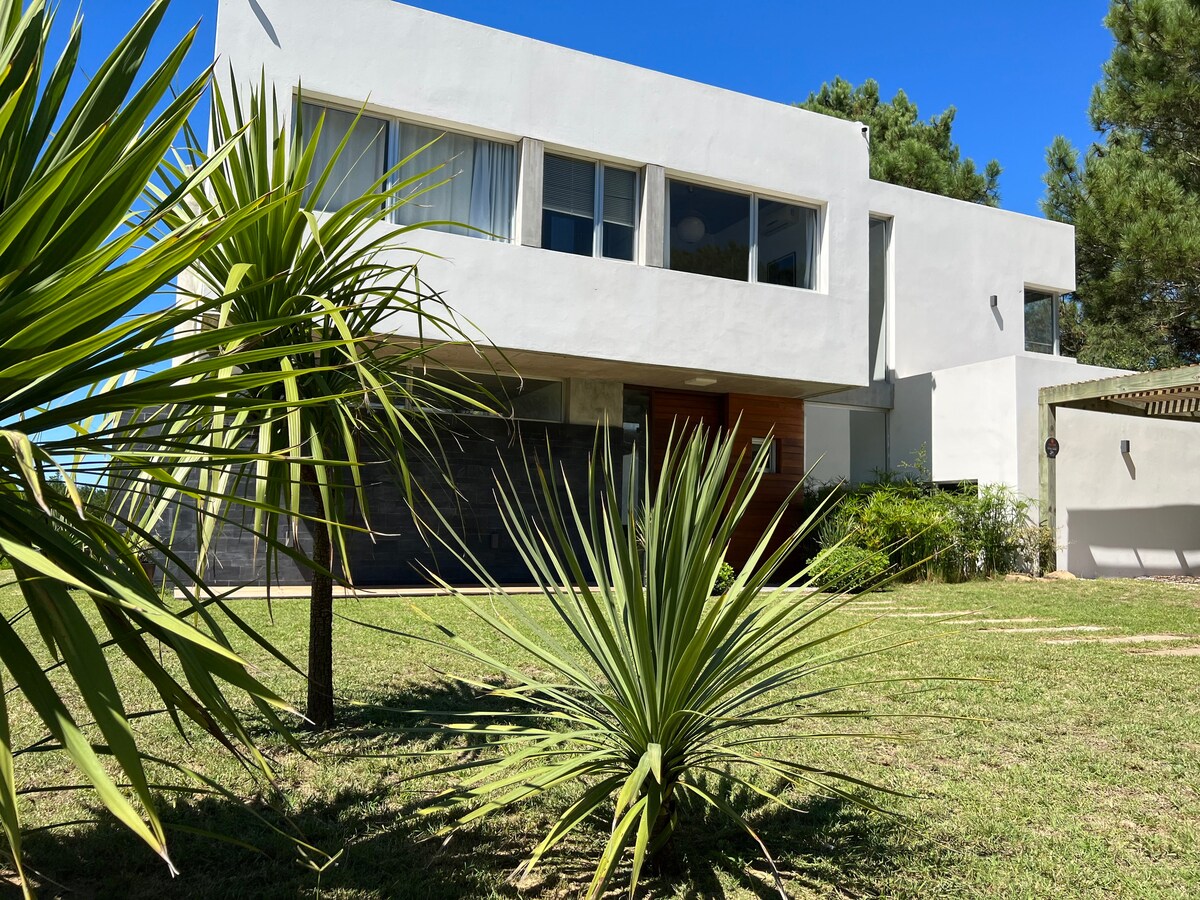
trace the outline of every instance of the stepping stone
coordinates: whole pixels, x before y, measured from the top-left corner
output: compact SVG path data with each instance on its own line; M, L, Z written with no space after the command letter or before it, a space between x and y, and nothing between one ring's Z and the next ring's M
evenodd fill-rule
M1027 628L999 628L983 629L982 633L1010 633L1015 634L1057 632L1089 632L1109 630L1107 626L1085 625L1072 626L1033 627Z
M979 612L970 610L952 610L941 612L887 612L882 614L886 617L901 618L931 618L952 617L962 615L967 615Z
M1194 647L1178 647L1150 650L1133 649L1126 651L1145 656L1163 656L1200 657L1200 647L1192 646Z
M1026 617L1024 618L1000 618L984 619L956 620L956 624L966 625L985 624L1024 624L1040 622L1045 620L1035 617Z
M1103 644L1148 643L1171 642L1176 641L1195 640L1197 635L1144 634L1110 637L1051 639L1043 641L1043 643L1052 644L1098 643Z

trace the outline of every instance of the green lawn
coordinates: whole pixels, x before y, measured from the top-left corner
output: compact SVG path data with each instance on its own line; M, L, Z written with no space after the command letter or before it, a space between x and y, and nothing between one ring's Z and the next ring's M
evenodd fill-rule
M992 683L941 683L926 691L861 691L836 703L889 711L974 717L970 720L887 720L893 730L919 729L923 740L908 743L791 741L780 752L850 772L913 795L883 803L903 818L890 819L815 796L794 796L803 813L758 808L756 825L787 873L793 897L1185 898L1200 895L1200 657L1136 652L1200 646L1200 589L1135 581L908 586L862 598L863 604L891 603L892 613L871 628L920 636L920 643L828 673L842 680L925 674L976 676ZM247 807L202 796L168 800L173 858L181 873L173 881L157 858L96 811L85 793L31 794L25 813L32 826L66 820L100 820L36 832L27 841L29 860L42 877L42 896L403 898L574 897L591 855L598 851L603 823L577 840L520 891L505 881L550 815L546 802L442 845L413 810L434 784L404 780L428 765L397 754L425 746L388 728L401 718L360 708L344 714L344 726L322 743L306 736L307 758L267 738L280 772L277 793L256 785L201 737L188 750L161 719L138 723L147 740L256 796ZM459 665L450 657L385 634L340 622L335 655L339 690L351 700L406 708L464 703L462 692L439 681L435 670ZM643 896L756 898L774 896L751 841L710 817L686 826ZM295 658L303 659L305 602L275 601L273 622L261 601L242 601L238 609ZM401 630L423 628L408 599L342 602L340 613ZM340 857L319 879L252 812ZM71 782L70 770L45 753L23 769L26 788ZM461 630L479 631L449 600L421 599L420 608ZM1196 635L1192 641L1118 644L1097 639L1148 634ZM259 852L197 836L189 829L220 829L260 848ZM913 613L983 610L954 625ZM304 696L299 679L276 675L276 687L298 701ZM1083 626L1104 626L1102 631L992 631ZM40 734L27 716L16 746ZM0 601L10 615L16 605L10 589ZM869 614L846 610L838 618L856 622ZM1032 622L988 623L978 619L1037 619Z

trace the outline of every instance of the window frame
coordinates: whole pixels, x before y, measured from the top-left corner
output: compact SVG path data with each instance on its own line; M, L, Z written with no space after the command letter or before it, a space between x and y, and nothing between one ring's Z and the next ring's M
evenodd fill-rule
M780 439L775 436L769 438L765 436L751 437L750 446L750 455L752 459L760 451L763 445L769 444L769 451L766 465L763 472L764 475L774 475L781 474L780 459Z
M821 293L824 273L823 246L826 208L823 204L712 183L687 177L675 177L668 173L665 179L663 221L663 268L673 271L684 271L671 268L671 183L678 183L721 192L749 199L749 244L747 277L743 283ZM773 284L758 279L759 246L759 204L761 200L785 204L814 211L815 215L813 258L815 263L810 287ZM720 277L702 275L700 277Z
M592 252L590 258L603 259L629 264L639 264L639 234L641 223L642 172L636 167L612 163L598 158L554 150L544 150L542 168L542 200L539 213L544 218L546 212L545 197L545 157L552 156L566 160L591 164L593 169ZM633 252L631 259L603 255L604 197L604 171L606 167L630 173L634 176L632 240ZM588 257L568 251L560 251L546 246L546 236L543 229L540 248L571 255Z
M1061 356L1060 309L1062 297L1062 292L1052 289L1027 284L1022 287L1022 347L1024 352L1037 354L1039 356ZM1028 324L1026 309L1029 304L1027 298L1030 293L1042 294L1049 297L1051 308L1050 325L1052 338L1050 351L1030 349L1029 345Z
M433 130L440 135L451 135L486 141L511 147L513 151L513 189L509 200L510 206L508 219L509 233L508 238L496 238L484 232L457 235L511 244L519 243L516 230L521 176L520 155L520 140L507 137L499 137L459 125L448 127L436 123L424 122L367 104L355 104L342 98L332 98L319 93L302 92L297 88L293 93L291 108L292 120L289 126L289 141L295 138L296 122L301 114L301 105L306 104L381 120L385 123L385 165L383 174L390 173L383 190L394 188L399 180L399 173L394 171L400 163L401 127L405 125ZM397 211L393 211L388 220L389 224L397 225ZM457 234L438 228L428 228L446 234Z

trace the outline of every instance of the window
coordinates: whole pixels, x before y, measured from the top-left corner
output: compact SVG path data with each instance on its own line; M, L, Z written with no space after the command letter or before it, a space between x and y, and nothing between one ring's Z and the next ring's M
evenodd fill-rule
M351 135L319 197L315 208L321 211L335 209L363 193L405 159L396 176L401 180L416 179L411 188L411 199L398 208L393 217L400 226L427 223L431 229L508 241L511 237L516 185L515 150L512 145L368 115L357 116L354 112L307 102L301 103L300 116L305 133L310 135L323 114L325 119L313 164L314 173L322 172L346 134Z
M599 163L546 154L544 158L542 244L544 248L581 255L633 260L636 223L637 176L635 172Z
M1055 294L1034 289L1026 289L1024 293L1024 330L1026 351L1053 354L1058 354L1058 298Z
M411 388L429 410L458 415L487 415L477 404L496 409L505 416L517 419L550 422L562 422L564 418L563 382L525 378L493 373L468 373L439 369L430 369L423 372L413 372Z
M442 167L415 182L413 198L397 210L396 221L403 226L424 223L437 230L507 241L511 239L516 187L515 151L513 145L406 123L398 123L399 161L414 156L400 168L399 177L402 181L419 176L436 167Z
M752 281L812 289L815 284L817 247L817 209L801 205L671 180L668 193L668 268L742 281Z
M388 121L376 117L305 102L300 109L303 134L311 136L322 122L312 169L314 182L323 172L346 136L350 135L322 189L315 205L321 211L339 208L355 198L362 196L372 185L383 177L388 168Z
M766 465L764 469L764 474L779 474L778 439L771 438L769 442ZM755 437L751 439L751 455L757 455L761 450L762 446L768 442L768 438L762 437Z

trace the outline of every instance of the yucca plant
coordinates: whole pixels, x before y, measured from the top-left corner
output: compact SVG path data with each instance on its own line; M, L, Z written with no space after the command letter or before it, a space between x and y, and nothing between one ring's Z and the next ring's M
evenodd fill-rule
M316 159L325 118L308 134L298 122L289 136L276 101L262 81L243 96L231 72L228 88L214 90L210 139L216 147L231 147L214 165L194 135L178 164L164 166L165 191L180 190L192 170L210 169L207 181L164 217L170 228L194 227L221 220L257 204L264 195L279 198L255 223L210 243L191 269L201 295L222 298L216 326L253 328L286 317L296 324L264 334L263 345L290 349L242 364L245 372L268 377L260 387L242 393L260 403L255 415L214 415L204 406L192 418L176 409L171 431L180 436L199 429L222 454L240 448L254 452L258 462L187 474L203 457L196 454L179 461L172 475L180 484L203 480L208 500L200 505L199 556L202 566L233 503L254 508L253 532L267 538L267 549L297 544L301 519L312 536L308 675L307 720L314 728L328 728L334 721L332 642L334 577L353 578L345 541L349 530L370 531L370 512L362 474L366 462L382 460L411 495L421 488L410 479L408 461L414 452L437 459L436 436L424 411L439 394L487 410L486 397L467 396L422 376L424 358L450 341L465 342L468 335L447 306L420 279L415 251L405 242L416 227L389 225L395 209L444 184L437 165L406 179L399 174L417 153L380 175L363 193L323 209L322 196L345 194L337 175L357 120L324 163ZM388 338L392 323L404 321L431 339L401 343Z
M741 812L711 784L723 780L787 807L789 788L831 794L877 810L863 789L885 790L822 766L819 747L825 738L854 736L831 725L871 715L820 703L843 686L829 676L840 662L888 649L870 640L837 651L832 642L859 628L826 618L850 600L843 594L800 594L794 589L808 580L807 569L795 570L792 553L822 512L815 508L795 532L780 530L787 504L774 516L726 592L712 597L731 539L765 472L770 441L748 462L735 452L737 433L710 435L697 428L687 439L671 439L658 478L629 484L624 508L615 481L621 470L606 442L592 461L586 497L539 467L540 511L521 507L512 479L502 479L500 495L508 530L568 638L559 640L528 611L526 598L506 596L478 565L476 575L496 589L485 601L456 593L457 600L532 661L537 674L439 625L442 637L421 636L505 677L504 686L462 678L493 698L506 698L525 712L425 713L431 720L477 739L478 752L437 769L434 775L458 777L459 785L429 802L426 812L452 815L447 831L460 830L560 787L575 790L516 875L527 875L573 831L591 819L607 823L609 834L586 895L598 898L631 847L630 897L635 893L646 859L668 841L689 804L711 807L743 827L775 868L770 853ZM810 741L811 759L776 756L776 741L800 738ZM623 522L621 508L636 511Z
M207 87L208 73L170 93L195 32L187 35L153 71L144 72L146 54L167 7L156 1L83 87L73 89L82 32L78 19L56 63L49 52L53 16L41 1L0 0L0 556L12 565L0 582L19 589L26 606L0 622L0 821L25 896L32 894L22 856L23 803L38 792L63 786L23 783L22 765L32 754L61 753L111 814L170 863L156 796L165 787L152 782L133 721L148 710L128 709L117 666L145 680L182 734L204 732L251 767L269 771L241 717L246 706L286 735L276 712L287 705L251 673L224 632L241 628L240 620L221 615L219 597L201 593L184 611L165 601L138 558L145 549L169 553L158 536L134 518L112 517L85 483L111 464L119 482L135 468L144 479L159 477L149 461L165 453L187 453L205 434L172 434L170 413L152 431L138 430L149 409L174 404L243 416L257 409L254 390L279 376L252 370L248 363L286 353L261 341L265 334L298 326L295 316L199 332L171 341L196 310L143 311L143 305L199 257L272 210L269 198L203 221L173 222L173 209L196 191L229 149L226 145L149 207L138 200ZM26 747L14 747L10 709L25 705L45 726L46 737ZM192 773L192 756L158 761ZM221 463L256 457L233 450ZM169 369L176 356L190 361Z

